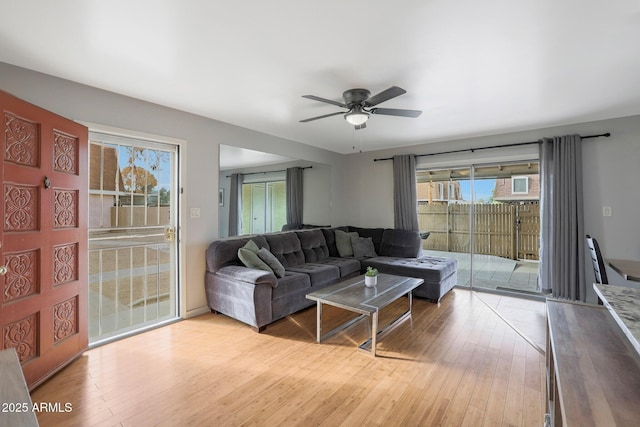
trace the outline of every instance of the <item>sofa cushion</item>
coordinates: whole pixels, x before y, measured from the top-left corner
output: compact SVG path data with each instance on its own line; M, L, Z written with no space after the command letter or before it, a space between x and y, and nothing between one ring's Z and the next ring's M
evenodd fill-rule
M238 249L238 257L243 264L249 268L258 269L273 273L273 271L265 262L261 260L257 253L245 247L241 247L243 248Z
M286 271L283 277L277 279L277 286L273 288L272 299L275 300L286 296L289 294L294 293L302 289L309 288L311 287L311 282L310 277L306 274L297 273L297 272Z
M329 282L337 280L340 276L340 271L338 267L330 265L317 263L307 263L288 268L288 271L307 274L311 281L311 286L323 285Z
M415 231L392 229L385 229L382 238L380 249L377 253L382 256L408 258L416 258L420 251L421 240L420 237L419 232Z
M373 242L371 237L353 237L352 235L351 240L354 257L359 258L376 257L377 255L375 251Z
M359 260L352 258L348 258L330 257L321 261L322 264L335 266L339 268L341 278L346 278L347 276L356 275L360 273L361 266Z
M328 248L330 257L340 257L339 253L337 249L335 238L335 231L338 230L344 231L348 231L348 227L337 227L335 228L328 228L322 229L323 235L324 235L326 244Z
M380 247L382 240L383 234L385 230L384 228L362 228L350 226L348 227L350 232L357 232L359 237L371 237L374 245L375 252L379 254L380 252Z
M319 229L299 231L296 232L305 258L305 262L319 262L329 257L329 252L323 232Z
M346 232L339 230L335 230L335 236L336 244L338 251L340 257L353 257L353 250L351 242L351 237L358 237L358 234L355 232Z
M280 278L284 277L285 270L284 266L280 262L268 249L264 248L260 248L256 253L261 260L268 265L276 276L276 277Z
M290 267L302 264L306 261L300 245L300 241L295 232L283 232L281 233L269 234L265 236L267 240L271 252L282 264L287 269Z
M425 283L438 283L457 271L458 262L455 258L429 257L415 258L381 257L371 258L366 261L366 265L378 269L380 272L402 276L416 277L424 279Z

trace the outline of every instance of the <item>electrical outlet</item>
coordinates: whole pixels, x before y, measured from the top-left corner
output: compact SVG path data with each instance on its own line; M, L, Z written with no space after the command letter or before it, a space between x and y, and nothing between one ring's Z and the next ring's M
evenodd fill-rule
M193 218L200 218L200 208L190 208L190 217Z
M612 215L612 208L609 206L604 206L603 209L603 216L606 217L611 217Z

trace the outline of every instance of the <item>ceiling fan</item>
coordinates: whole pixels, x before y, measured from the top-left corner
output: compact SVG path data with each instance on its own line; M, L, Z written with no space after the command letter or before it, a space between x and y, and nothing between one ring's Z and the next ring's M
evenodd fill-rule
M327 99L312 95L304 95L301 97L334 105L348 109L347 111L336 112L299 121L303 123L337 115L344 115L345 120L354 126L356 130L365 128L369 116L373 114L416 118L423 112L419 110L396 109L386 108L377 108L376 105L406 93L405 89L395 86L389 88L373 96L369 90L359 88L346 90L343 94L344 103Z

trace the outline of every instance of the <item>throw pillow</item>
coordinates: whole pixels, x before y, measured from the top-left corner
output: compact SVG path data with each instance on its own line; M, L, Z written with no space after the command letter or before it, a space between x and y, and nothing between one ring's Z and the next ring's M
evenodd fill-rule
M252 240L249 240L244 246L244 248L251 250L252 252L256 252L260 249L256 243Z
M376 257L377 255L375 251L374 245L371 237L351 237L351 241L353 249L354 258Z
M281 262L266 248L262 248L257 251L258 257L270 267L276 276L276 277L280 278L284 277L285 273L285 269Z
M340 257L353 257L353 249L351 241L351 236L359 237L357 232L352 232L350 233L339 230L335 230L335 234L336 246Z
M238 250L238 257L240 260L246 267L251 268L263 270L268 272L273 273L273 270L264 262L258 257L257 253L249 249L243 247Z

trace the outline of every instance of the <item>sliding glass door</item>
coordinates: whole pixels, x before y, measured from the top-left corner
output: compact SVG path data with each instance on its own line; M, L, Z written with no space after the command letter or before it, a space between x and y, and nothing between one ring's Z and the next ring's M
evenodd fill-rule
M470 168L459 168L457 169L417 171L418 216L420 231L424 233L429 233L427 238L423 241L423 254L427 255L454 258L458 259L459 266L457 286L471 286L471 267L472 259L471 255L470 212L472 196L470 182Z
M474 166L473 170L475 197L473 205L474 231L474 287L502 291L515 291L523 293L537 293L537 279L539 252L540 223L539 218L539 170L537 162Z
M501 291L514 291L526 293L537 293L537 276L539 249L539 178L537 162L491 164L443 170L423 170L417 172L420 232L430 233L423 245L424 255L452 257L459 259L458 285Z
M259 234L276 231L280 231L286 222L286 186L285 181L272 181L270 182L257 182L243 183L242 188L242 234Z

